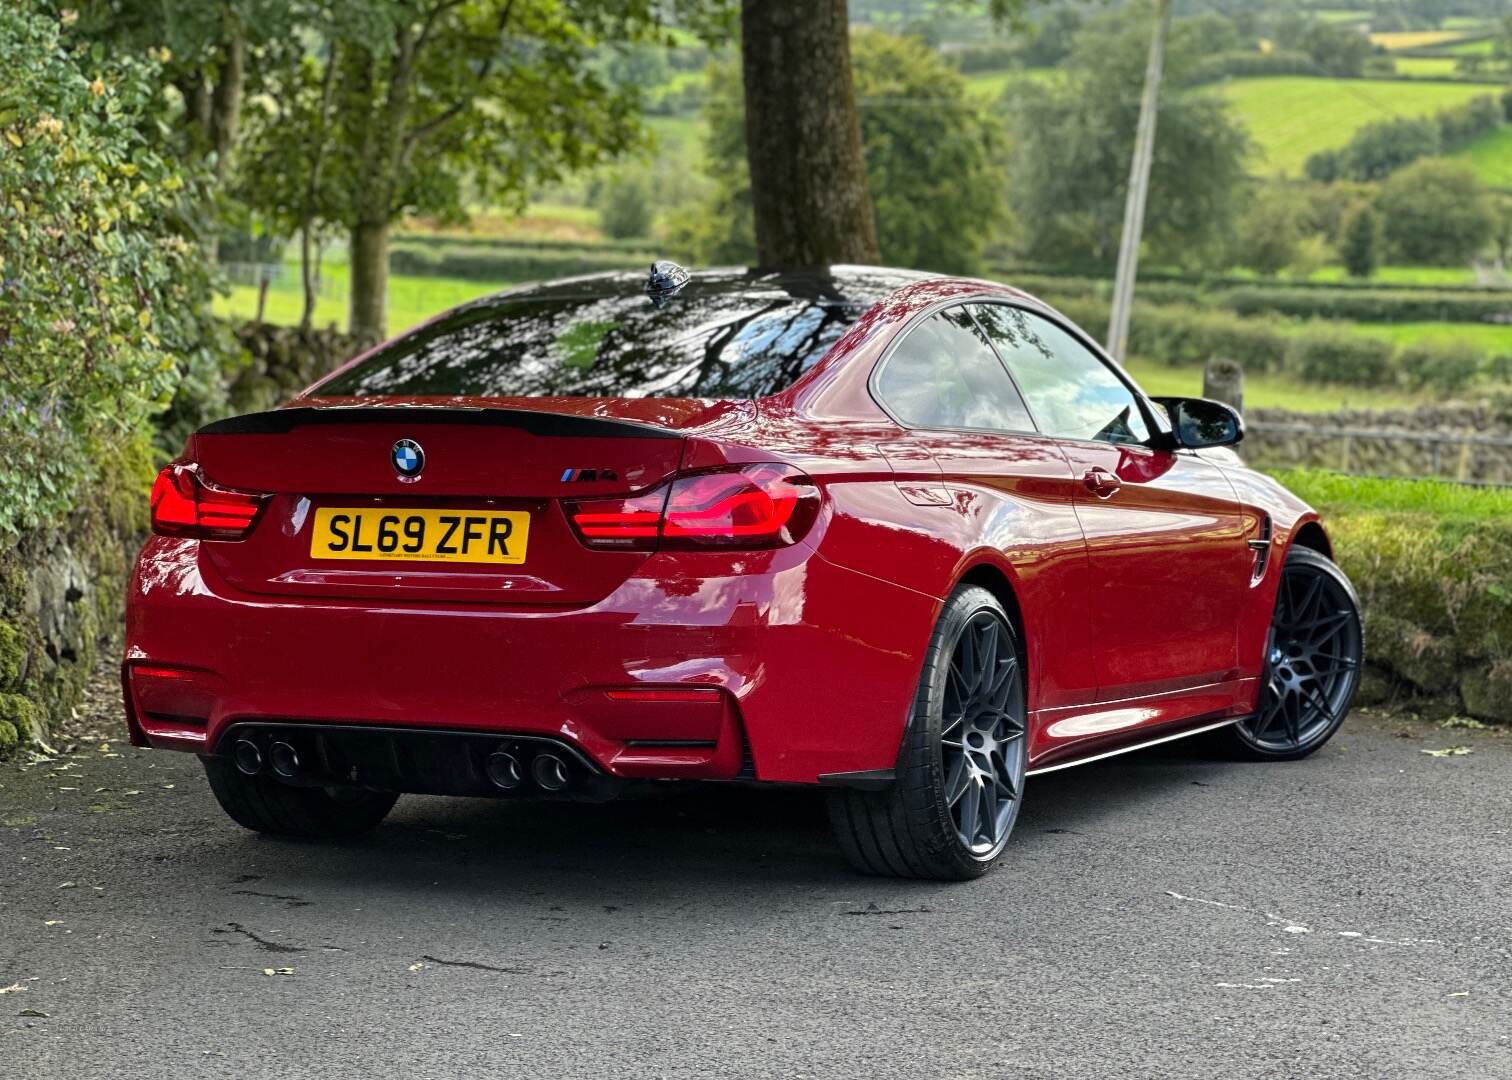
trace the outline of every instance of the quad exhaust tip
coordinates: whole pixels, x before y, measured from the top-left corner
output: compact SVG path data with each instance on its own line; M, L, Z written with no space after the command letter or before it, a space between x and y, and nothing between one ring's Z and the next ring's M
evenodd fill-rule
M489 780L499 789L508 791L517 789L525 778L519 761L513 754L501 750L489 755L484 766Z
M289 742L277 741L270 746L268 755L270 764L274 772L279 776L285 779L292 779L299 774L301 766L299 755L294 747Z
M262 752L255 742L250 739L242 738L237 741L233 748L233 756L237 769L246 776L253 776L260 772L264 764Z
M554 792L562 791L568 784L570 778L565 761L554 753L539 753L531 763L531 772L535 781L543 791Z

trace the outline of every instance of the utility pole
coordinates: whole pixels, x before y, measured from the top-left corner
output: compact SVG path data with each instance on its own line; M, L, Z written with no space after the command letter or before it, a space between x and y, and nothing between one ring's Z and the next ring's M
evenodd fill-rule
M1108 332L1107 351L1121 363L1125 358L1140 244L1153 154L1160 85L1162 79L1165 47L1171 16L1171 0L1156 0L1156 20L1149 53L1130 175Z

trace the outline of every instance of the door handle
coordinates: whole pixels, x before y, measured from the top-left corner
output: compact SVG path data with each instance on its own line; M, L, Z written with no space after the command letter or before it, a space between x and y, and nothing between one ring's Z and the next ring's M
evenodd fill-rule
M1085 473L1083 479L1088 490L1099 498L1107 499L1117 492L1122 486L1122 482L1115 474L1100 468L1092 468Z

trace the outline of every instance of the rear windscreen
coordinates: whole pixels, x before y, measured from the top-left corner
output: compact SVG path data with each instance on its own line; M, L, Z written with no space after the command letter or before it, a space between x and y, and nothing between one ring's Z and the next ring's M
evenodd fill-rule
M494 298L465 307L398 339L315 389L319 395L473 396L761 397L783 390L819 360L870 304L816 292L809 296L770 288L732 287L728 280L707 284L695 281L658 309L634 283L609 295L535 293Z

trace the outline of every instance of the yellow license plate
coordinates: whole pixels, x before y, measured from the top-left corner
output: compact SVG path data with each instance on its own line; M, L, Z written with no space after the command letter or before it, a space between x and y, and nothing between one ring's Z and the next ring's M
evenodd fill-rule
M505 564L524 563L529 529L528 512L351 508L319 508L315 514L310 555L317 559L433 561Z

